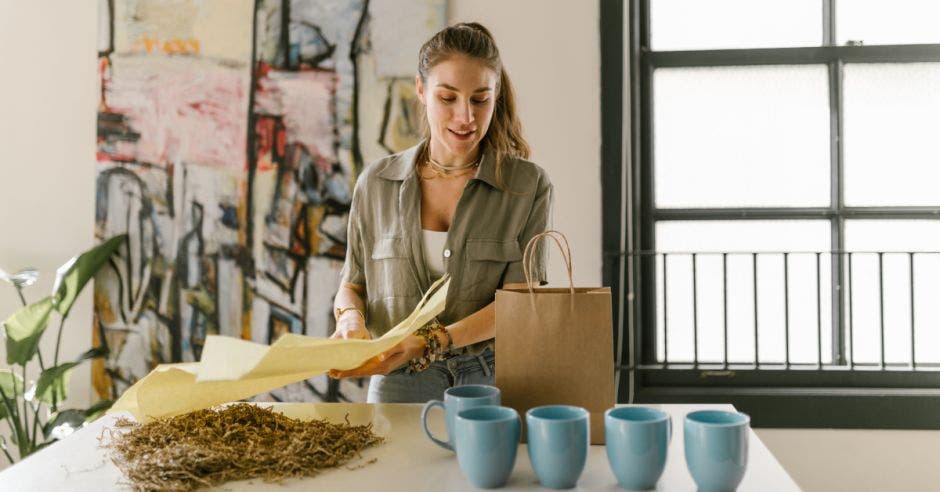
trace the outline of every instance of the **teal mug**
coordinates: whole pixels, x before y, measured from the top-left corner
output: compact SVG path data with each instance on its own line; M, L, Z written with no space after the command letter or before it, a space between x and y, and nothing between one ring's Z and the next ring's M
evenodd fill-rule
M431 400L424 405L421 414L422 428L430 440L442 448L454 451L455 447L455 417L462 410L488 405L501 405L501 394L499 389L493 386L485 385L463 385L449 388L444 392L444 400ZM449 440L444 441L434 437L428 428L427 419L429 411L435 407L441 407L445 413L445 421Z
M460 468L469 481L478 488L495 488L504 486L507 482L515 464L521 431L521 420L515 409L499 406L481 406L460 411L456 416L455 421L456 454Z
M699 490L703 492L722 491L734 491L742 480L746 470L748 459L749 416L743 413L714 410L703 410L689 413L684 420L684 447L687 466Z
M530 409L526 414L528 452L532 466L541 484L546 487L557 489L574 488L585 466L589 447L590 434L589 413L584 408L564 405L550 405Z
M606 451L610 467L618 482L625 489L653 489L663 473L672 432L672 421L667 413L657 409L642 407L620 407L609 409L605 414L605 433Z

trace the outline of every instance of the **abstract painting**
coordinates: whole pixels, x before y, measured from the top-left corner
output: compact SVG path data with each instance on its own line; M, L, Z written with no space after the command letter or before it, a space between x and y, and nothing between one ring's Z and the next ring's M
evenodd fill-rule
M127 232L131 240L95 279L93 341L108 347L111 355L93 367L93 385L100 397L115 397L160 363L197 361L206 337L215 333L269 344L286 332L325 337L333 331L332 305L345 252L347 214L356 177L370 161L415 144L419 138L419 116L413 83L419 45L446 24L445 0L99 0L98 68L100 95L97 118L96 236L100 239ZM332 381L322 376L259 397L284 401L363 401L364 381Z

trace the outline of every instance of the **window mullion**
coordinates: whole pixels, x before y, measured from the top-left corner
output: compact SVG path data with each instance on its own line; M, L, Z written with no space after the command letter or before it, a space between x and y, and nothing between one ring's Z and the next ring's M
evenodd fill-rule
M637 45L634 52L638 60L639 77L635 80L638 84L638 103L640 140L638 152L634 153L637 172L633 175L635 185L633 203L638 213L636 217L633 246L638 250L654 250L654 222L652 218L654 181L652 147L653 137L652 112L653 90L653 68L650 62L650 0L636 0L639 5L639 21L633 26L640 31L632 38ZM634 292L633 307L634 330L639 356L634 363L641 364L655 362L657 338L655 256L635 256L634 260L635 270L632 274L638 289Z
M655 221L654 217L655 203L654 191L655 187L653 140L653 69L645 52L641 54L640 68L641 72L641 126L642 137L640 153L640 172L637 180L639 187L640 212L638 237L634 244L642 251L655 251ZM640 263L640 283L641 289L637 294L638 300L635 304L641 330L641 346L642 352L648 360L638 361L642 363L655 362L657 341L657 301L655 256L636 258Z
M644 55L655 68L692 67L710 67L729 66L822 64L838 60L855 63L913 63L940 62L940 44L918 44L920 45L864 46L823 46L776 48L718 49L675 51L645 51Z
M823 13L822 17L823 27L823 37L822 44L825 46L834 46L836 42L835 3L835 0L822 0L822 5Z
M831 172L830 185L831 207L831 251L840 252L831 256L831 307L832 315L831 319L832 341L831 352L833 364L842 365L846 364L845 351L845 325L844 321L845 289L843 285L845 263L844 246L844 191L843 180L844 176L843 147L843 61L839 59L829 62L830 140ZM828 4L833 0L823 0Z

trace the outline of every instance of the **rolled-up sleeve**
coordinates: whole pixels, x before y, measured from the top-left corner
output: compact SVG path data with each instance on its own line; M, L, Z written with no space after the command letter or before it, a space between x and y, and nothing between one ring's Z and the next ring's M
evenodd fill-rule
M355 187L348 219L347 234L347 244L344 265L341 272L342 283L348 283L364 285L366 281L363 265L364 250L362 228L362 209L361 205L363 190L363 180L359 179Z
M536 188L535 197L526 222L518 238L520 248L524 251L530 240L538 234L550 229L551 223L551 214L553 202L553 186L545 173L540 172ZM545 285L547 281L547 266L548 248L545 242L550 239L544 238L534 246L531 276L533 281L537 281L537 285ZM526 283L526 279L523 266L524 259L509 263L503 279L503 284L514 283Z

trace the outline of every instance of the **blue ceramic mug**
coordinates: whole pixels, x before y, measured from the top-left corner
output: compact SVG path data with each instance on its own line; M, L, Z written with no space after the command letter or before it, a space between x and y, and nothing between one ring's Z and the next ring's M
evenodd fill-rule
M543 486L557 489L574 488L586 464L590 436L589 413L584 408L564 405L550 405L530 409L526 414L528 454L533 468Z
M453 451L455 438L455 416L462 410L487 405L500 405L501 401L500 390L494 386L484 385L463 385L449 388L445 391L444 400L432 400L427 402L422 409L421 418L423 429L430 440L443 448ZM448 434L448 441L443 441L435 438L428 429L427 418L429 410L436 406L443 407L445 414L446 427Z
M460 411L455 418L456 455L462 472L473 485L480 488L492 488L501 487L506 484L514 468L521 430L521 420L515 409L499 406L481 406Z
M748 459L748 439L750 418L746 414L714 410L703 410L689 413L684 420L684 445L686 462L691 475L699 490L705 492L734 490L740 483L745 473Z
M606 450L609 464L619 484L626 489L653 489L663 472L672 431L671 418L667 413L657 409L642 407L620 407L609 409L605 414L605 432Z

